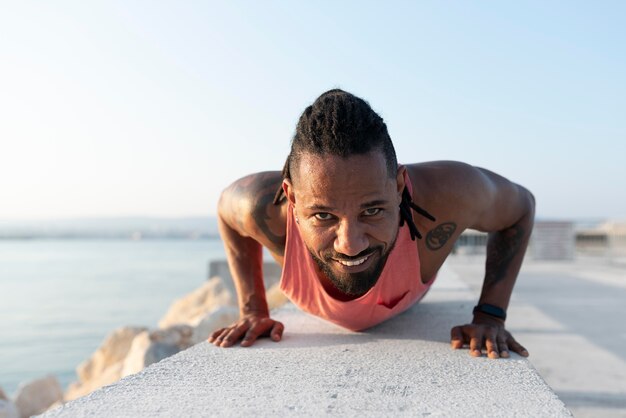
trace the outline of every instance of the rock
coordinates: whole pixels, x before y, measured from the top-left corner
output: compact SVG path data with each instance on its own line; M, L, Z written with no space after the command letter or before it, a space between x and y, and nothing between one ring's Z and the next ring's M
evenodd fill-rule
M73 400L86 395L102 387L114 383L120 379L123 365L123 361L119 361L103 370L100 374L87 381L81 381L70 384L64 398L67 401Z
M280 284L276 283L269 288L266 292L266 297L269 309L272 310L280 307L287 303L289 299L285 295L280 288Z
M225 259L209 261L209 277L213 277L217 276L221 278L225 286L234 294L236 294L235 285L229 268L228 261ZM263 261L262 269L264 285L266 290L280 281L282 273L282 267L273 260Z
M4 399L0 398L0 418L18 418L21 417L15 404L5 398Z
M15 404L20 413L20 417L28 417L42 413L47 410L50 405L63 400L63 391L61 386L57 379L53 376L49 376L44 378L35 380L19 386L15 398Z
M165 329L160 329L150 332L150 340L153 342L189 347L191 338L193 333L193 326L178 324Z
M58 401L49 406L45 412L51 411L64 405L65 402L63 401Z
M8 397L5 393L1 387L0 390L0 418L19 418L19 413L14 403L10 401Z
M124 361L130 349L132 342L137 335L145 332L147 328L143 327L122 327L111 333L89 359L81 364L77 368L77 374L80 380L71 384L66 392L65 397L66 400L72 400L85 395L99 388L113 383L120 379Z
M220 306L232 306L236 305L236 301L231 293L224 284L221 278L217 277L213 277L196 290L177 300L171 305L167 313L159 322L159 328L166 328L178 324L186 324L191 326L195 326L201 321L205 314Z
M239 309L233 306L222 306L206 314L194 330L192 339L194 344L202 342L208 339L212 332L218 329L231 325L239 319Z
M160 329L150 331L145 328L131 327L121 328L110 334L90 359L78 366L77 371L80 380L70 385L65 395L65 400L72 400L85 395L99 388L113 383L121 378L138 372L150 365L179 352L196 343L204 341L217 328L228 326L238 319L239 314L235 299L219 277L213 277L196 290L173 303L167 313L159 323ZM287 300L276 283L267 292L268 306L273 309L284 304Z
M134 327L122 327L110 334L92 356L91 358L78 366L77 373L80 382L84 383L97 378L104 372L104 370L117 363L124 360L130 348L132 341L137 335L146 330L146 328Z
M179 352L189 347L182 348L176 345L172 344L153 342L148 348L146 352L144 357L144 361L145 367L158 362Z
M127 356L123 363L121 375L123 377L140 372L145 366L145 355L151 343L149 331L145 331L135 337L132 343L131 347Z
M156 363L193 345L193 327L186 325L176 325L165 329L161 329L150 332L145 332L138 335L133 341L127 357L124 361L121 373L123 377L139 372L151 364Z

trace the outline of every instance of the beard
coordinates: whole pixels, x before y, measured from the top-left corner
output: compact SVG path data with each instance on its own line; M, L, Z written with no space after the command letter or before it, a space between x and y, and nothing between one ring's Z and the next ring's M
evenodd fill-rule
M361 296L368 292L377 282L383 270L389 255L395 245L395 238L391 245L387 251L383 252L383 245L370 247L362 252L355 256L348 256L332 251L322 254L323 260L318 257L309 249L310 254L317 265L322 272L338 290L345 294L353 296ZM366 270L358 273L337 273L331 267L332 263L336 263L336 260L340 260L347 261L359 259L367 255L374 256L378 256L378 260Z

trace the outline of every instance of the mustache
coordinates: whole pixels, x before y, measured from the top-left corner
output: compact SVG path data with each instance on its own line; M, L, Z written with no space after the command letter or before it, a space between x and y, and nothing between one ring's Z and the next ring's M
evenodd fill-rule
M343 261L351 261L360 259L366 256L369 256L377 252L381 251L381 247L373 247L369 248L354 256L350 256L333 251L326 256L327 259L331 259Z

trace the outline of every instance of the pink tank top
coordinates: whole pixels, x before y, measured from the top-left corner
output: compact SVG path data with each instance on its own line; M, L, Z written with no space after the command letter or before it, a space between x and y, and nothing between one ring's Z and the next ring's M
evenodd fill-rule
M362 330L378 324L404 311L421 299L433 283L435 278L424 284L421 279L419 259L416 242L411 240L409 228L406 223L399 230L395 245L376 284L365 294L353 300L341 301L334 298L327 293L316 274L315 263L301 238L299 227L294 218L293 207L290 203L287 215L286 244L283 269L281 278L280 287L290 300L304 311L354 331ZM406 173L405 180L410 193L412 193L412 185Z

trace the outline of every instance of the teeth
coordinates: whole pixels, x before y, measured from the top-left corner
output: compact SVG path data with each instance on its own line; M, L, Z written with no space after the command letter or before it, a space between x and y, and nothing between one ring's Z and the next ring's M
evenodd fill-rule
M345 266L354 266L359 265L365 262L369 256L367 256L363 258L358 260L351 261L337 260L339 263Z

